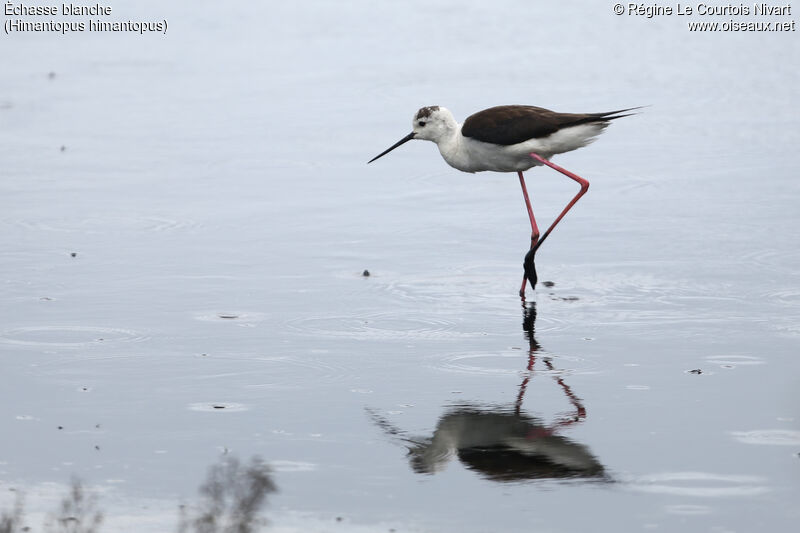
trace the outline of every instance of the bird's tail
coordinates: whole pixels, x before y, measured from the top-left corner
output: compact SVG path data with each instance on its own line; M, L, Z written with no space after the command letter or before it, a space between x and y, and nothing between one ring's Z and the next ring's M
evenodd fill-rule
M636 107L629 108L613 111L600 113L596 113L590 114L595 120L600 121L608 121L629 116L637 114L638 113L627 113L628 111L632 111L642 109L649 106L638 106Z

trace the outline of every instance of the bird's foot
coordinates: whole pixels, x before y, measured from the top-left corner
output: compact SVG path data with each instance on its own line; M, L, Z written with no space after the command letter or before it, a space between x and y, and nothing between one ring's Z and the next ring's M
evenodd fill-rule
M532 289L534 289L538 279L535 266L535 249L529 250L524 259L523 265L525 278L529 281Z

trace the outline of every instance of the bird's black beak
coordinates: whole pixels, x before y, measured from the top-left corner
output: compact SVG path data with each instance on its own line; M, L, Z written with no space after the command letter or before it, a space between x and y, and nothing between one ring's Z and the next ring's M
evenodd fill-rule
M415 137L415 132L412 132L389 148L372 159L366 164L368 164L374 161L388 153L398 147L407 142L411 140Z

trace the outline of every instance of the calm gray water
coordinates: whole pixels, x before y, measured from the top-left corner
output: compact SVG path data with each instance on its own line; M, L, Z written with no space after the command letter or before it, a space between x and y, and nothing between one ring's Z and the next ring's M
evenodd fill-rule
M800 281L798 55L798 33L688 32L686 17L615 16L610 3L576 7L508 2L305 3L292 6L149 1L111 4L119 20L168 20L168 34L3 34L0 82L0 320L0 509L12 505L9 487L25 492L30 526L55 507L73 474L99 493L107 531L171 531L181 502L192 501L208 467L226 456L261 457L271 465L277 489L265 511L275 531L573 532L590 531L787 531L797 527L800 465ZM538 253L539 286L524 308L517 295L530 230L515 175L469 174L449 169L431 143L412 142L367 167L366 161L409 132L411 116L421 105L444 104L460 119L481 108L522 102L564 111L600 111L650 104L639 115L616 121L596 144L555 160L590 180L593 186ZM574 183L548 168L528 172L528 185L540 225L552 219L577 190Z

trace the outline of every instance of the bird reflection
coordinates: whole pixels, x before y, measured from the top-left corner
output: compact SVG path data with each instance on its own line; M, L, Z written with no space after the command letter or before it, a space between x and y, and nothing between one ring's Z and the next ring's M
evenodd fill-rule
M579 423L586 418L586 410L581 401L564 381L535 338L536 302L523 303L523 329L529 344L525 377L520 385L513 408L502 406L463 404L449 408L441 417L431 437L411 437L374 411L369 412L374 421L385 432L406 446L411 467L417 473L432 474L442 470L455 456L468 468L477 472L489 480L503 482L544 479L581 478L608 481L604 467L586 446L558 434L563 428ZM549 423L523 412L522 407L525 394L533 378L538 357L571 403L573 410Z

